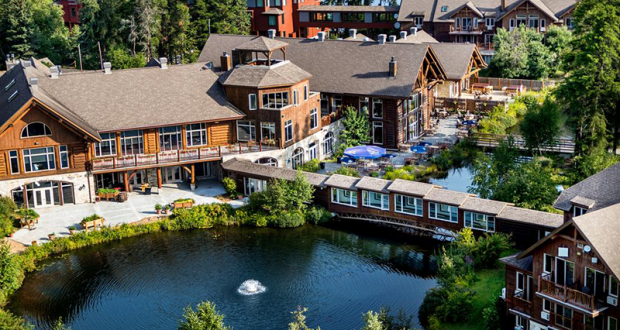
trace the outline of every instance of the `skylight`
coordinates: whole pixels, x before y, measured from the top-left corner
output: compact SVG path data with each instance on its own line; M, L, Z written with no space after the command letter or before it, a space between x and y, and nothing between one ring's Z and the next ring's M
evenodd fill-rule
M15 99L19 92L19 90L16 90L16 91L12 93L10 97L8 98L8 102L10 102L14 99Z
M448 6L442 6L441 8L441 12L447 12L448 8Z
M12 79L5 87L5 92L9 90L15 83L15 79Z

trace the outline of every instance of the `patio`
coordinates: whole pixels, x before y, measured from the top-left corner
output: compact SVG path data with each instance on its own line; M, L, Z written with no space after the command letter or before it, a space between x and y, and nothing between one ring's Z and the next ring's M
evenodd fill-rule
M179 198L193 198L197 204L206 204L220 202L215 196L224 194L225 190L216 179L199 181L196 190L190 191L188 183L164 184L159 194L145 195L139 192L130 192L128 201L123 203L102 201L97 203L69 205L37 209L40 216L39 222L33 230L23 228L16 232L11 239L29 246L32 241L48 242L48 234L55 233L57 237L68 236L70 225L80 229L79 222L85 217L95 213L105 218L105 226L113 226L125 223L136 222L148 217L152 217L157 215L153 207L157 204L165 205ZM230 204L237 207L242 205L244 201L231 201Z

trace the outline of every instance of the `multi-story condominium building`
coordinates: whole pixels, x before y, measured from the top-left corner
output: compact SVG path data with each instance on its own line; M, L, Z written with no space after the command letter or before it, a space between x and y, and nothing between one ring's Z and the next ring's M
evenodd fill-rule
M313 37L321 30L315 27L301 27L299 23L300 13L303 9L310 6L320 6L320 0L247 0L248 11L251 16L251 34L267 36L268 30L275 30L278 36L283 37Z

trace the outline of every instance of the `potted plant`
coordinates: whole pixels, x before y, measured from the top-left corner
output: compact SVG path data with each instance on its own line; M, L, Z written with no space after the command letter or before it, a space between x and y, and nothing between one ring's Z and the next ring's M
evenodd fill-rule
M33 246L36 246L37 245L37 241L35 240L31 242L32 247Z
M156 204L155 207L155 209L158 215L159 215L163 212L162 211L163 208L161 204Z
M162 213L165 214L167 214L170 208L170 205L165 205L162 209Z
M50 240L54 240L56 236L56 235L55 233L52 233L48 234L49 241Z
M241 193L235 192L237 199L239 200L243 199L243 195Z
M75 235L76 231L76 227L74 226L70 226L69 229L69 231L71 235Z

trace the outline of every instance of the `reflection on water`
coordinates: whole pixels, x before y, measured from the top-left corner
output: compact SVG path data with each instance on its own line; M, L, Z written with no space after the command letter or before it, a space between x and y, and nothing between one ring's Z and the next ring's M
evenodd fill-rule
M319 325L325 329L352 329L361 327L361 314L370 309L378 310L382 306L391 306L394 312L401 308L409 313L416 314L425 292L434 285L435 264L432 255L436 243L418 238L402 238L391 232L383 236L391 239L379 239L363 230L352 232L334 228L307 226L302 228L287 230L236 228L154 234L84 249L60 259L50 261L44 269L27 277L22 288L13 296L9 307L14 312L25 317L39 328L47 328L60 316L74 329L171 329L176 327L185 307L206 300L213 301L226 316L226 323L237 329L286 329L292 311L299 305L309 307L308 318L311 327ZM245 296L238 294L239 285L248 279L258 280L267 290L261 294ZM404 244L413 241L418 245Z
M435 184L451 190L463 192L468 193L468 188L471 184L473 179L473 175L471 171L468 167L461 167L463 168L452 169L448 171L443 177L430 178L429 183Z

